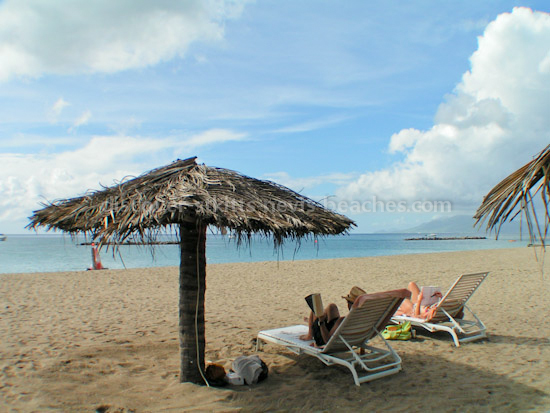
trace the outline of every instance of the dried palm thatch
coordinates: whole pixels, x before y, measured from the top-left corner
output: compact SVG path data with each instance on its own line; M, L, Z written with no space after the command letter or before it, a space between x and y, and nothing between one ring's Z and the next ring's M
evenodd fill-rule
M199 383L205 381L204 372L205 338L204 333L204 301L206 274L206 228L211 225L230 230L241 239L250 239L251 233L272 234L276 246L282 244L285 238L300 239L308 234L321 235L337 234L348 231L355 223L346 217L329 211L316 202L273 182L257 180L226 169L197 165L193 157L151 171L133 179L82 196L45 205L43 209L34 212L27 227L31 229L41 226L47 229L58 229L72 234L83 233L89 234L101 244L121 245L128 237L152 243L162 228L176 226L180 235L179 316L180 350L181 356L180 381Z
M101 190L87 193L83 196L44 204L44 208L34 212L28 228L44 227L48 229L57 229L70 233L89 233L101 243L119 244L130 238L137 237L145 241L154 239L158 229L175 224L200 220L203 224L229 230L241 237L256 233L271 234L278 245L286 238L298 239L309 234L319 235L338 234L347 231L354 223L346 217L329 211L316 202L276 183L254 179L226 169L197 165L194 158L176 161L169 165L153 170L138 177Z
M538 239L544 247L550 221L549 207L548 203L550 194L550 144L531 161L510 175L498 184L487 194L475 213L476 225L480 224L487 219L487 230L495 229L497 237L503 222L510 221L523 212L525 217L528 230L530 235L531 243L536 243ZM540 221L535 209L534 198L537 193L540 193L544 215L544 222Z

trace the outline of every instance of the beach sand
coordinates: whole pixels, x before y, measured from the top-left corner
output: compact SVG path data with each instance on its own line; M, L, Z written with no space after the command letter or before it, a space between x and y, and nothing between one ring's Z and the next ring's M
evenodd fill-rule
M257 385L216 388L179 383L178 310L178 269L174 267L86 272L0 275L0 392L2 411L28 412L49 410L70 412L87 411L129 412L168 411L402 411L550 411L550 320L547 315L550 307L550 272L547 264L544 280L532 248L511 249L326 260L208 265L207 272L206 317L207 360L230 366L234 357L255 352L255 337L259 330L301 323L308 309L303 297L312 292L321 292L324 303L335 302L346 314L344 296L354 284L372 292L405 287L412 280L428 285L439 285L445 289L462 273L490 271L489 276L474 295L470 305L487 326L489 339L454 347L448 334L419 334L416 340L391 342L403 360L403 372L356 387L348 370L340 367L327 367L315 358L294 355L278 346L266 344L258 355L270 366L269 379Z

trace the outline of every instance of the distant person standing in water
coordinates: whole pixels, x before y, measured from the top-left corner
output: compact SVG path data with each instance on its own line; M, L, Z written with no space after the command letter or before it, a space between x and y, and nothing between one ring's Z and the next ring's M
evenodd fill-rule
M102 265L98 250L94 242L92 242L91 247L92 247L91 251L92 259L92 267L87 269L90 270L99 270L104 269L103 265Z

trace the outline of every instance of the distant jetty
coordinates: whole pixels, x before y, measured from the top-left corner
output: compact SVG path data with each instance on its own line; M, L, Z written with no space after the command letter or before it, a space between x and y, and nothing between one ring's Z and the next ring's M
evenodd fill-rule
M175 245L180 243L177 241L162 241L142 242L127 241L122 243L116 243L108 242L101 244L104 245ZM84 242L79 244L82 246L89 246L93 243L89 242Z
M443 240L477 240L486 239L486 237L482 236L473 236L453 237L449 237L429 236L422 236L424 237L407 238L404 240L409 241L427 241L438 240L436 241Z

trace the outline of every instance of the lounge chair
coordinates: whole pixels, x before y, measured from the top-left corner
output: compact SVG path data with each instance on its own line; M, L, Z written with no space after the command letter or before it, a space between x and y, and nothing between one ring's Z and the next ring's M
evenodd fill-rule
M258 332L257 351L261 348L261 341L280 345L297 354L306 354L316 357L328 366L338 364L347 367L351 372L356 385L372 380L397 373L401 370L401 359L384 338L380 334L404 299L410 296L410 292L405 289L363 295L357 298L349 313L344 319L326 344L321 347L313 347L313 340L301 340L299 337L308 333L308 325L298 325ZM388 349L379 349L366 344L378 335ZM359 377L357 366L365 372Z
M413 326L421 327L431 332L442 331L450 333L456 346L459 347L461 343L477 340L486 337L486 327L471 309L466 304L470 298L480 285L489 273L478 273L461 275L453 284L437 305L433 318L428 321L418 318L402 315L392 317L393 322L398 323L406 321L410 321ZM466 320L461 317L465 316L464 310L467 310L469 314L473 317L473 320Z

